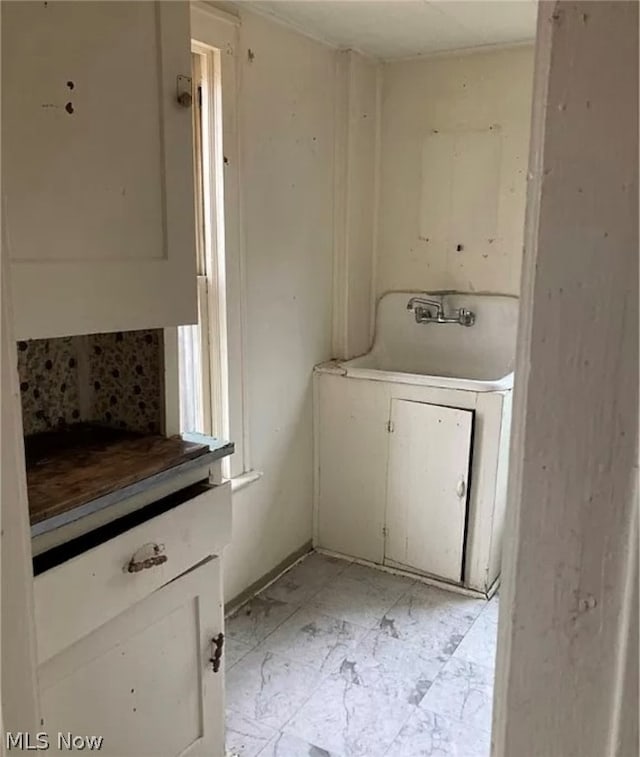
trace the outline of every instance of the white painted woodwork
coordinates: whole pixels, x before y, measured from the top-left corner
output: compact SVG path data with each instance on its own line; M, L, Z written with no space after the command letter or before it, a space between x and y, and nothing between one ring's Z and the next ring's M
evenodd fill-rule
M222 757L224 753L224 662L215 674L210 663L211 640L223 630L220 558L212 559L137 602L91 633L58 653L38 668L44 730L54 737L59 731L63 733L102 735L105 741L99 753L113 757ZM68 754L68 751L51 748L51 754Z
M189 4L184 2L156 2L28 3L14 2L4 8L2 94L3 197L12 280L16 338L30 338L166 326L196 321L194 220L191 145L191 110L178 105L176 76L190 76Z
M380 63L351 50L336 52L335 164L334 221L335 234L334 247L334 301L333 356L345 358L362 354L369 349L372 333L373 288L374 276L375 217L378 191L377 180L381 69Z
M513 2L458 0L433 0L417 2L399 2L392 0L369 2L361 0L347 4L337 1L310 2L302 0L253 0L249 5L255 10L288 24L304 33L333 46L361 50L369 55L388 60L421 55L450 49L509 43L534 39L536 4L533 0Z
M407 376L404 382L395 381L395 374L363 369L358 377L340 375L331 364L326 368L320 365L314 373L315 442L314 544L323 549L380 564L384 562L384 534L389 446L392 435L387 431L391 404L396 399L475 411L471 479L469 497L464 586L486 593L498 577L506 493L502 479L507 473L506 461L500 461L498 456L506 450L504 436L507 432L502 409L508 406L510 391L487 391L477 392L432 386L421 376Z
M340 377L315 373L314 378L317 408L316 513L316 532L313 540L318 547L382 564L384 555L384 528L388 442L387 424L389 403L386 392L373 382L346 380Z
M462 581L463 558L473 417L472 411L414 402L392 400L391 407L387 494L385 525L385 562L390 561L454 582Z
M493 736L493 757L630 757L638 754L637 475L638 453L638 3L592 3L540 3L524 272L516 373L506 549L501 596Z
M380 151L380 199L377 217L376 298L380 298L385 292L403 290L482 292L519 294L532 86L533 46L525 46L511 49L480 50L384 64L383 70ZM474 4L484 12L487 2ZM501 3L501 11L516 3ZM462 3L446 3L452 9Z
M0 303L1 351L0 368L1 412L0 455L0 609L0 686L2 693L0 705L0 726L4 730L35 732L39 719L36 684L36 641L34 621L33 582L21 407L17 365L17 353L14 335L9 293L10 289L8 260L3 225L0 240L2 256L0 274L1 294ZM0 745L0 755L5 753Z
M226 461L231 476L236 477L251 469L250 435L248 430L247 363L247 311L245 277L246 267L244 232L241 222L242 209L240 180L241 156L239 137L238 95L239 77L239 18L221 11L205 3L191 3L191 23L193 48L207 55L209 68L214 74L214 89L206 103L210 123L215 123L221 112L222 132L214 135L214 152L222 149L224 170L221 178L218 165L211 161L210 184L219 193L209 207L209 213L205 220L215 234L216 255L222 248L224 253L213 278L218 286L226 287L223 313L212 303L216 321L221 324L222 336L221 343L226 349L226 361L212 354L213 371L221 371L220 397L225 398L228 412L222 416L222 438L233 439L236 453ZM222 212L222 222L217 212Z
M230 483L208 489L208 491L146 522L35 577L34 584L38 663L42 663L118 615L133 604L172 580L209 555L219 553L231 537ZM134 573L126 572L127 564L142 547L155 544L162 547L162 554L168 558L165 563Z

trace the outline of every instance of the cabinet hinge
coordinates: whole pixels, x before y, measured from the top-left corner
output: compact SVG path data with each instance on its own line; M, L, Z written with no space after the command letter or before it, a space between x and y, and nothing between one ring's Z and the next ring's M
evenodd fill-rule
M385 539L388 535L388 530L386 526L383 526L382 529L382 534Z
M220 632L217 636L211 639L211 656L209 661L212 665L212 669L215 674L220 670L220 665L224 644L224 634Z
M392 420L388 420L386 427L388 433L393 433L394 431L394 424Z

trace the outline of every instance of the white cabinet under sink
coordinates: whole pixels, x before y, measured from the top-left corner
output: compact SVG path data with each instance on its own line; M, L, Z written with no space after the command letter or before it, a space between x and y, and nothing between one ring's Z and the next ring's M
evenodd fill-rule
M473 420L473 411L403 400L393 399L391 405L385 528L384 563L401 567L407 567L454 582L460 582L462 578L463 555L468 497L468 486Z
M314 374L315 450L314 544L320 549L433 577L486 593L499 576L506 493L512 391L467 391L426 386L417 376L414 383L358 378L319 368Z
M4 4L2 12L2 186L4 239L11 266L15 337L21 339L160 327L196 322L196 295L191 108L178 103L178 77L191 77L189 2L129 2L13 2Z

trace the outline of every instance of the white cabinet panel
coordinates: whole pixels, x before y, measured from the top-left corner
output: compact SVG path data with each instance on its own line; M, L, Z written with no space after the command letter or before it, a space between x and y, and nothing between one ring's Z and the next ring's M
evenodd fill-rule
M388 470L385 553L385 561L414 568L431 575L457 582L462 581L462 570L473 415L472 411L402 400L393 400L391 404L391 427Z
M43 662L100 626L155 590L172 580L214 552L219 554L231 538L231 490L229 481L221 486L202 486L202 493L175 507L35 577L34 582L34 597L38 661ZM132 559L149 556L149 549L158 546L163 562L138 572L129 572L128 567Z
M219 558L213 559L163 587L40 666L39 677L43 730L51 734L52 754L68 754L65 750L57 750L57 732L104 737L100 754L111 757L172 757L183 756L222 757L224 736L223 663L215 673L210 662L211 640L221 633L223 623Z
M184 2L128 2L9 2L3 5L2 48L2 132L4 220L12 271L16 337L27 338L175 325L195 321L195 256L190 109L177 104L176 76L190 74L189 4Z
M316 546L378 563L383 561L384 547L383 536L388 437L385 420L388 412L388 394L380 382L345 381L342 377L314 374L314 385L318 410L315 429L318 460L317 474L317 518L315 534Z

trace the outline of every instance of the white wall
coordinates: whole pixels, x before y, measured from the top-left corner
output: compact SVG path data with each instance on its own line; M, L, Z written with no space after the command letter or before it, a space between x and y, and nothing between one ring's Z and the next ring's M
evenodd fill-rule
M379 233L377 257L376 291L378 296L389 290L448 289L518 294L519 288L532 88L533 50L531 46L482 52L441 56L384 64L381 136ZM466 151L458 180L451 183L452 166L445 158L445 144L452 133L458 135L457 151ZM424 144L435 132L439 133L426 165L422 167ZM497 139L496 144L478 138L479 133ZM463 242L463 252L455 250L456 242ZM423 197L423 174L426 188Z
M334 110L335 51L254 14L241 12L237 61L239 79L238 112L241 169L240 184L246 296L246 366L249 436L252 467L265 473L261 479L233 495L233 539L225 554L225 600L233 598L311 539L313 475L311 375L315 364L330 357L332 298Z

